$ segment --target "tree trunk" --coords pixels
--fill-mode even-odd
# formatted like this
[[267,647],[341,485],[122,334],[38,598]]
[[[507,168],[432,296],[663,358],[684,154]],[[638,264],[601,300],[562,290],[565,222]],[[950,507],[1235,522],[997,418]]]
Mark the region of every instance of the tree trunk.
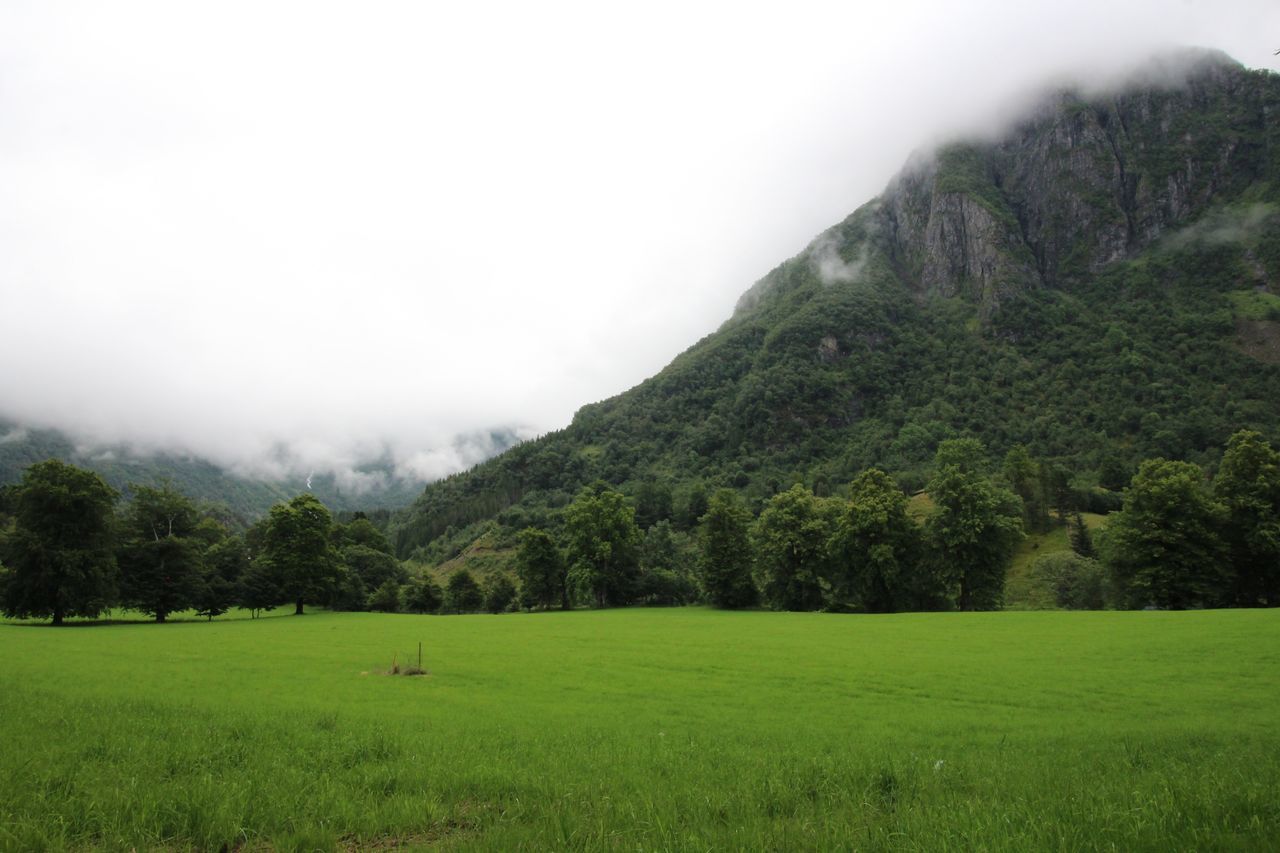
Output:
[[59,609],[55,609],[53,614],[52,621],[52,625],[57,626],[61,626],[63,623],[63,612]]
[[300,597],[296,602],[295,615],[303,615],[304,611],[304,602]]
[[166,613],[162,611],[158,611],[155,616],[155,623],[164,623],[166,620]]

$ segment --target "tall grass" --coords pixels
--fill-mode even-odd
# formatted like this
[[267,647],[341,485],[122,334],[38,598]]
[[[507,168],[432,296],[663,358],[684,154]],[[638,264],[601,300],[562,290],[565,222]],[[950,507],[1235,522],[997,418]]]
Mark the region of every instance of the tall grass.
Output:
[[[324,849],[378,845],[580,849],[973,849],[1267,849],[1280,840],[1280,615],[1274,612],[937,614],[866,616],[635,610],[444,618],[363,614],[320,614],[200,623],[63,628],[0,624],[0,848],[235,848]],[[424,643],[425,678],[387,677],[392,659],[416,661],[417,642]]]

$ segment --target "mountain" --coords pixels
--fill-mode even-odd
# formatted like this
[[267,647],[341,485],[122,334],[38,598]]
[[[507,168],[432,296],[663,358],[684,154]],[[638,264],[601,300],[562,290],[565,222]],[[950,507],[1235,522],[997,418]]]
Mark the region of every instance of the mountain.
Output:
[[[18,482],[27,465],[53,457],[96,471],[113,487],[126,493],[131,484],[153,485],[166,480],[194,499],[223,506],[246,523],[264,514],[272,505],[309,490],[333,511],[395,509],[409,505],[422,490],[422,481],[399,478],[390,459],[371,461],[354,472],[361,481],[358,488],[351,484],[352,477],[339,478],[332,473],[274,478],[238,474],[198,456],[163,453],[142,453],[123,445],[81,446],[60,431],[22,427],[17,423],[0,420],[0,486]],[[483,441],[469,441],[467,446],[504,449],[517,442],[515,431],[504,428],[484,434]]]
[[1244,68],[1220,53],[1189,51],[1157,61],[1127,83],[1108,92],[1059,90],[990,139],[962,140],[913,158],[884,191],[747,290],[730,319],[650,379],[621,395],[581,408],[569,426],[433,485],[391,521],[391,533],[401,556],[448,557],[477,537],[546,521],[584,484],[600,478],[631,493],[675,491],[677,518],[706,489],[727,484],[757,501],[796,481],[830,491],[871,465],[890,471],[909,489],[922,486],[937,442],[952,436],[977,436],[996,460],[1016,443],[1068,470],[1082,487],[1121,488],[1140,459],[1160,455],[1214,466],[1230,433],[1248,426],[1276,439],[1280,404],[1280,76]]

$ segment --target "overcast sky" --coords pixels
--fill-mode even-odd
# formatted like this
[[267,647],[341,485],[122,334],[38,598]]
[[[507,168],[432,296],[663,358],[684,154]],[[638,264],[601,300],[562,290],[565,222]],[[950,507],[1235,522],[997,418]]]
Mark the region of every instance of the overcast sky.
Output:
[[881,189],[915,147],[993,121],[1019,95],[1063,74],[1112,74],[1164,45],[1193,44],[1222,48],[1249,67],[1277,67],[1280,3],[1266,1],[773,3],[351,2],[7,2],[0,6],[0,416],[70,430],[82,439],[191,452],[247,470],[340,468],[387,448],[406,472],[435,477],[469,461],[450,450],[453,435],[506,424],[532,435],[565,426],[577,408],[635,385],[726,319],[743,289]]

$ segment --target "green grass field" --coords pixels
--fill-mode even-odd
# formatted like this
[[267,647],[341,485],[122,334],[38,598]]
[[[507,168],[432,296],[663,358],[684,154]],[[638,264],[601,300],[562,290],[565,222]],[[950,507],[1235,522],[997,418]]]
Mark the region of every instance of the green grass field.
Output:
[[[873,616],[714,611],[692,608],[459,617],[329,614],[199,622],[61,628],[0,624],[0,848],[313,849],[436,846],[495,849],[1275,849],[1280,838],[1280,611],[1096,613],[1026,612]],[[429,676],[415,678],[380,674],[415,651],[421,640]]]

